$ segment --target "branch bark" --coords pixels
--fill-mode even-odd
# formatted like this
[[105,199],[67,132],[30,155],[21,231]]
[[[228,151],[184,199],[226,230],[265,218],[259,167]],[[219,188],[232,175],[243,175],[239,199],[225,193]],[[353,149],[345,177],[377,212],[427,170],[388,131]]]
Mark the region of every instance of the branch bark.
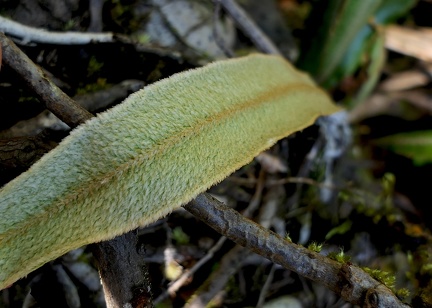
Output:
[[137,250],[137,237],[134,231],[133,231],[117,237],[112,240],[93,245],[93,256],[98,260],[100,276],[103,277],[102,282],[104,290],[107,307],[130,307],[139,308],[152,307],[152,297],[147,268],[144,258]]
[[46,153],[53,149],[57,144],[47,132],[43,132],[35,136],[15,138],[2,140],[0,138],[0,186],[6,183],[26,170]]
[[5,34],[0,32],[0,41],[3,51],[3,62],[16,72],[36,95],[41,102],[54,114],[61,120],[72,128],[76,127],[92,117],[93,115],[80,106],[62,91],[62,90],[52,83],[42,70],[9,39]]
[[364,307],[410,307],[401,302],[389,289],[359,268],[349,263],[340,263],[286,240],[275,233],[266,229],[250,220],[205,193],[198,196],[184,207],[195,216],[199,218],[218,232],[240,245],[250,249],[254,252],[282,266],[295,272],[304,277],[321,283],[349,302]]

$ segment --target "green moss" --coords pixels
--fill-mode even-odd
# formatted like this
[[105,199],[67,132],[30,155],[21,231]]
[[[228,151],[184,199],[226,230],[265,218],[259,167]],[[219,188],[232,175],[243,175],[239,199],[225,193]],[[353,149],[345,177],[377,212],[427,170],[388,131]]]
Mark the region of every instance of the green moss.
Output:
[[395,286],[396,278],[394,274],[381,270],[377,269],[373,269],[366,267],[361,268],[373,278],[383,284],[391,290],[399,299],[403,300],[409,297],[410,296],[410,292],[407,288],[403,288],[396,290]]
[[105,78],[98,78],[95,83],[87,84],[84,87],[78,88],[76,94],[80,95],[95,92],[104,89],[106,89],[109,85],[107,82]]
[[432,276],[432,264],[430,263],[426,264],[423,264],[420,269],[420,273],[423,275],[427,274],[428,275]]
[[64,24],[63,29],[63,31],[68,31],[75,30],[77,25],[77,21],[73,19],[72,19],[68,21]]
[[141,20],[137,19],[132,10],[132,5],[128,4],[127,5],[127,1],[115,0],[111,0],[110,8],[111,20],[121,28],[121,33],[129,34],[133,33],[139,29],[142,22]]
[[396,281],[395,275],[392,274],[388,272],[377,269],[372,269],[364,266],[363,270],[368,273],[371,277],[380,282],[386,286],[393,291],[395,290],[395,279]]
[[410,292],[409,290],[405,288],[400,288],[402,289],[398,289],[395,293],[397,297],[401,300],[403,300],[409,297],[410,296]]
[[137,41],[138,43],[143,44],[147,44],[149,43],[151,39],[149,35],[145,33],[136,33],[138,34],[132,35],[133,39]]
[[342,248],[341,248],[339,252],[331,252],[326,256],[340,263],[346,263],[350,261],[351,259],[351,257],[345,254]]
[[[391,223],[397,220],[397,216],[395,213],[395,209],[393,205],[393,199],[394,187],[396,180],[394,174],[386,172],[380,180],[379,186],[381,190],[379,194],[375,192],[365,189],[347,188],[340,192],[338,196],[340,203],[348,203],[354,207],[357,213],[370,217],[374,223],[377,223],[384,218],[390,223]],[[365,179],[366,182],[370,182],[373,184],[378,185],[375,180],[369,179]]]
[[190,240],[189,236],[184,232],[180,226],[179,226],[175,228],[174,228],[172,232],[173,239],[179,244],[181,245],[188,244]]
[[321,244],[315,243],[317,242],[313,242],[309,244],[307,248],[310,250],[311,250],[318,253],[321,252],[323,246],[322,242]]
[[94,75],[98,73],[104,65],[103,63],[98,61],[96,58],[97,57],[92,56],[89,60],[88,66],[87,69],[87,76],[89,77]]

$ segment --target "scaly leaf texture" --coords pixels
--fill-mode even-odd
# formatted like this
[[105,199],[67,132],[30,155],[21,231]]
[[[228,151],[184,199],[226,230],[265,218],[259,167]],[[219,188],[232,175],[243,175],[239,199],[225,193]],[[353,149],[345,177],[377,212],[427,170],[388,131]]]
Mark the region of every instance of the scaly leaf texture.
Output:
[[58,147],[46,155],[26,172],[0,189],[0,290],[44,264],[75,248],[91,243],[106,240],[152,222],[184,204],[253,159],[258,154],[282,138],[313,123],[318,116],[330,114],[338,110],[326,94],[305,74],[298,71],[282,58],[274,56],[254,55],[247,57],[217,62],[204,67],[178,74],[149,86],[131,95],[121,104],[101,114],[75,129]]

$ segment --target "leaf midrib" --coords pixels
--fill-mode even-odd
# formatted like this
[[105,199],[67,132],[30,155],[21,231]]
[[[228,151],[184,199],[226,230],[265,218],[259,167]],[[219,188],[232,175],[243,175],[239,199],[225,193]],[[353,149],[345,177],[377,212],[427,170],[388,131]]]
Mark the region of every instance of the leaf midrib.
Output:
[[[193,125],[163,140],[163,142],[138,154],[132,158],[120,164],[117,168],[110,172],[95,176],[84,183],[80,181],[80,186],[74,189],[73,186],[69,187],[69,193],[65,196],[60,196],[52,201],[51,204],[43,208],[42,212],[31,215],[31,219],[25,219],[24,223],[28,229],[44,221],[47,216],[51,216],[59,210],[59,205],[62,204],[67,208],[69,201],[85,198],[90,193],[98,189],[104,185],[103,183],[108,183],[120,173],[127,171],[133,165],[140,164],[144,161],[150,158],[154,159],[166,152],[171,146],[177,143],[183,138],[192,136],[194,133],[211,124],[214,126],[229,118],[234,118],[235,115],[249,109],[257,108],[268,103],[273,103],[275,98],[284,96],[291,92],[300,92],[304,91],[313,92],[323,92],[313,85],[302,83],[293,84],[278,86],[271,89],[252,99],[236,105],[232,110],[224,110],[219,112],[213,116],[205,118],[197,122]],[[16,232],[14,231],[23,227],[20,221],[16,226],[11,228],[0,236],[0,240],[5,244],[2,239],[10,238],[8,234]]]

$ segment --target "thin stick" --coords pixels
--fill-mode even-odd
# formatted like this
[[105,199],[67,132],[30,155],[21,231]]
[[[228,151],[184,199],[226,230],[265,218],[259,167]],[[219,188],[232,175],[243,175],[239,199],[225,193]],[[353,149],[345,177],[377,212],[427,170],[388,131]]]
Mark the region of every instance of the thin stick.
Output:
[[197,196],[194,200],[183,207],[202,220],[218,232],[240,245],[248,248],[260,255],[295,272],[304,277],[323,284],[347,301],[357,305],[379,307],[409,307],[401,302],[389,289],[359,268],[349,263],[340,263],[312,251],[304,247],[288,241],[278,235],[251,221],[205,193]]
[[72,32],[65,32],[47,31],[45,30],[27,26],[9,19],[0,16],[0,31],[11,36],[18,38],[24,43],[34,42],[35,43],[43,43],[64,45],[85,44],[93,43],[97,42],[101,43],[114,42],[114,37],[113,33],[94,33]]
[[[243,247],[237,245],[224,255],[219,262],[220,264],[219,268],[213,272],[206,280],[201,288],[198,289],[187,303],[186,308],[196,308],[208,305],[208,304],[226,285],[228,281],[234,274],[238,272],[246,258],[250,254],[248,250]],[[260,205],[262,200],[262,195],[265,184],[266,172],[262,169],[261,169],[256,186],[255,192],[250,201],[248,206],[243,212],[243,217],[251,218]]]
[[233,0],[214,0],[215,4],[220,3],[223,7],[230,15],[234,20],[243,33],[249,37],[258,49],[267,54],[283,55],[275,45],[267,36],[255,23],[239,5]]
[[202,258],[192,267],[188,270],[184,272],[181,276],[170,285],[166,291],[162,293],[159,297],[154,300],[154,305],[158,304],[167,298],[170,294],[174,294],[185,284],[187,280],[191,277],[209,260],[213,257],[216,252],[220,249],[227,239],[227,238],[222,236],[214,246],[208,251],[206,255]]
[[261,289],[260,293],[256,307],[259,308],[263,307],[268,292],[274,277],[274,275],[276,268],[277,265],[275,264],[274,263],[271,267],[270,271],[264,284]]
[[61,120],[72,128],[81,124],[93,117],[93,115],[80,106],[53,83],[49,79],[42,70],[7,37],[0,31],[0,41],[3,51],[3,62],[15,71],[19,75],[45,106]]
[[220,16],[220,11],[221,7],[220,2],[216,1],[215,1],[214,5],[215,3],[213,18],[213,24],[212,29],[213,37],[216,43],[219,47],[225,54],[228,58],[233,58],[235,55],[233,51],[226,46],[225,42],[221,37],[219,34],[218,27],[218,20]]

